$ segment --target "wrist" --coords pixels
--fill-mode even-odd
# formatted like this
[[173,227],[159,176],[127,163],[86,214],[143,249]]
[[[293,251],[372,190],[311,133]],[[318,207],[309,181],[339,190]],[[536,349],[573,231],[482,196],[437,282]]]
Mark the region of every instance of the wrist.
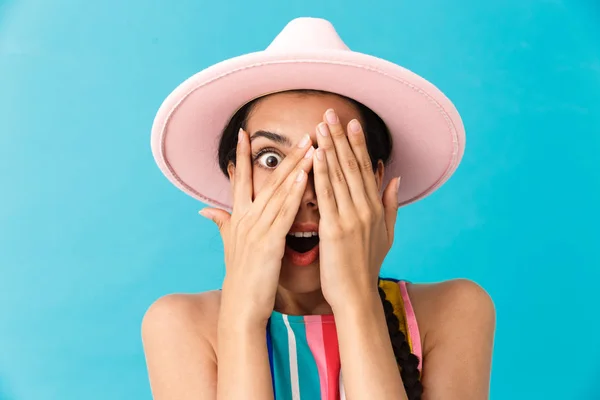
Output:
[[221,339],[227,339],[225,340],[233,339],[237,341],[244,339],[250,340],[257,337],[264,337],[268,323],[256,319],[246,318],[241,318],[236,315],[230,315],[222,314],[219,318],[217,328],[217,336]]
[[222,303],[219,312],[218,323],[219,329],[223,328],[228,329],[235,329],[245,331],[266,329],[269,317],[260,313],[258,313],[250,307],[240,305],[239,299],[238,298],[237,303],[231,302]]
[[231,324],[236,324],[244,329],[249,328],[265,328],[275,305],[267,299],[257,299],[256,294],[244,293],[235,286],[224,284],[221,291],[221,297],[219,313],[219,320]]
[[219,330],[235,331],[241,334],[248,333],[255,331],[263,331],[266,329],[269,317],[257,313],[252,309],[244,307],[239,307],[239,303],[238,305],[226,306],[222,306],[219,312],[218,325]]
[[337,304],[331,305],[333,314],[337,317],[341,316],[342,317],[346,316],[355,318],[363,316],[372,317],[383,311],[383,307],[376,287],[373,291],[366,291],[356,296],[349,296]]

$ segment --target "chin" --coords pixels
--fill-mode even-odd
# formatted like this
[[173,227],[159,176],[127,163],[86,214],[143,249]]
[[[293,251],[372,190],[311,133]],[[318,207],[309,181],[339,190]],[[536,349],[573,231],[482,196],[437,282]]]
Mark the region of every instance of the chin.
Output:
[[311,293],[320,290],[320,270],[318,260],[309,265],[303,266],[294,265],[284,257],[280,274],[279,284],[285,289],[290,292],[299,294],[304,293]]

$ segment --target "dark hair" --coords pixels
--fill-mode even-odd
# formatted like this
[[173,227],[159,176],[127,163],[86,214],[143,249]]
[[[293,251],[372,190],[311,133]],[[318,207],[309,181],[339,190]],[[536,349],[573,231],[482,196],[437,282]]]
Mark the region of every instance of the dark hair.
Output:
[[[383,307],[395,357],[399,366],[402,379],[409,400],[420,400],[423,391],[418,368],[419,361],[418,357],[411,353],[408,342],[404,334],[400,329],[400,323],[393,311],[393,305],[386,297],[385,292],[379,287],[379,293]],[[376,170],[379,159],[386,165],[390,160],[392,141],[391,136],[387,127],[381,118],[374,112],[364,105],[350,98],[340,96],[354,105],[359,112],[366,138],[367,149],[372,161],[373,169]],[[259,98],[248,103],[238,110],[225,127],[220,140],[218,154],[219,165],[224,174],[228,176],[227,170],[229,163],[236,163],[236,149],[238,133],[240,128],[245,128],[248,119]],[[299,94],[325,94],[329,92],[313,90],[292,90],[291,92]]]

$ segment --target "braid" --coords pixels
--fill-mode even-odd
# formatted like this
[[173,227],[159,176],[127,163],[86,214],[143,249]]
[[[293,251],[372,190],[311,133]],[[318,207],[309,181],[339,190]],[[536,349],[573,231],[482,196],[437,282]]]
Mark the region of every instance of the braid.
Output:
[[384,290],[379,286],[379,293],[383,306],[394,353],[399,366],[402,380],[409,400],[421,400],[423,389],[422,383],[420,381],[420,373],[418,369],[419,361],[418,357],[411,353],[409,345],[405,335],[400,329],[400,325],[399,320],[393,311],[393,305],[386,297]]

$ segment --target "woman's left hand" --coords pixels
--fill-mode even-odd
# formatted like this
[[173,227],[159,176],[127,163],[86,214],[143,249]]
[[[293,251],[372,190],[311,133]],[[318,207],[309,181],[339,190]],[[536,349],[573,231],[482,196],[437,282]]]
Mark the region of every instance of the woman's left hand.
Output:
[[325,113],[324,120],[317,128],[318,148],[314,155],[313,168],[316,193],[320,216],[319,231],[320,273],[323,295],[334,311],[354,301],[366,301],[378,296],[378,279],[381,266],[393,242],[398,205],[397,196],[400,178],[393,178],[380,198],[377,182],[361,125],[357,120],[352,120],[348,125],[347,134],[334,110],[329,110]]

